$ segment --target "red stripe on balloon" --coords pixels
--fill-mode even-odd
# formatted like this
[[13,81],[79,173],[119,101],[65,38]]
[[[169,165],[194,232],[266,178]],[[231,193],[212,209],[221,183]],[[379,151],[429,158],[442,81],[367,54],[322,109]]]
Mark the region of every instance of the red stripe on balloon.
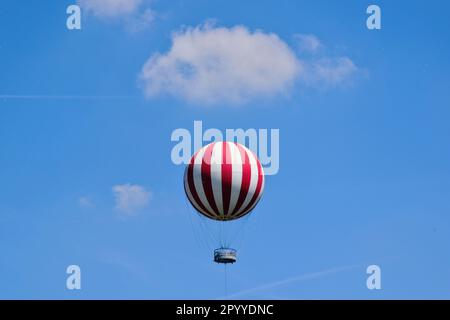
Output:
[[228,143],[224,142],[222,145],[222,163],[221,167],[222,183],[222,201],[223,205],[224,215],[228,215],[231,194],[232,180],[232,166],[231,153],[231,149]]
[[211,159],[214,146],[216,143],[214,142],[207,146],[202,160],[201,169],[201,173],[203,188],[205,192],[205,195],[210,206],[214,212],[215,215],[220,216],[220,214],[214,199],[214,195],[212,187],[211,170]]
[[[194,162],[198,152],[192,157],[190,164],[188,166],[187,179],[189,190],[193,198],[200,208],[205,212],[209,213],[209,212],[203,204],[200,199],[197,192],[195,187],[193,174]],[[191,203],[194,207],[195,209],[195,206],[189,196],[188,197],[188,198]]]
[[256,203],[255,203],[261,191],[263,181],[264,177],[262,173],[262,169],[260,163],[254,154],[253,156],[255,157],[257,165],[258,171],[258,179],[256,188],[255,193],[254,193],[252,198],[244,210],[238,216],[238,217],[243,215],[247,213],[253,208]]
[[242,164],[242,176],[241,187],[238,199],[235,207],[231,215],[233,216],[238,212],[240,212],[240,209],[247,195],[249,189],[251,178],[251,167],[248,155],[245,149],[240,145],[236,143],[235,144],[239,150],[240,156],[241,154]]

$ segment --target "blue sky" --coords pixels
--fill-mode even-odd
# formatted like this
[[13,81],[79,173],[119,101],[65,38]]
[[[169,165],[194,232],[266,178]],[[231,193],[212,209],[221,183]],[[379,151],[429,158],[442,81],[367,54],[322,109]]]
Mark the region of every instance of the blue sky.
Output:
[[[368,1],[350,1],[344,6],[336,1],[161,1],[129,1],[128,12],[105,11],[94,5],[82,11],[82,30],[67,30],[65,8],[76,1],[29,1],[25,4],[9,0],[1,2],[0,20],[0,298],[213,299],[225,296],[223,266],[214,265],[201,223],[186,202],[182,183],[184,166],[175,166],[170,159],[172,130],[179,128],[192,130],[194,120],[202,120],[204,128],[274,128],[280,130],[280,169],[277,175],[267,176],[264,197],[250,218],[244,221],[245,231],[236,247],[239,251],[239,263],[228,267],[228,293],[235,298],[338,299],[450,298],[450,128],[449,21],[445,16],[450,7],[445,1],[375,1],[382,9],[382,30],[370,31],[366,27]],[[259,33],[263,39],[276,34],[274,54],[282,47],[294,55],[293,66],[298,62],[306,69],[292,76],[276,58],[261,63],[272,72],[267,78],[255,80],[252,68],[245,88],[232,75],[220,72],[192,98],[193,82],[175,86],[170,72],[162,70],[143,81],[141,76],[144,65],[155,52],[170,60],[174,31],[184,39],[189,30],[199,30],[200,38],[212,30],[222,29],[226,35],[233,35],[238,24],[248,32],[241,38],[231,38],[244,43]],[[77,263],[82,269],[82,290],[66,290],[66,266]],[[366,266],[378,264],[382,271],[382,291],[366,289]],[[231,80],[226,90],[245,93],[242,101],[216,99],[225,80]],[[297,35],[309,35],[320,42],[320,49],[303,48]],[[134,191],[131,203],[124,202],[117,188]],[[146,90],[164,76],[170,79],[150,95]],[[237,52],[233,49],[213,53],[221,59]],[[339,66],[342,57],[352,62]],[[264,81],[264,91],[257,80]],[[250,58],[263,56],[262,51]]]

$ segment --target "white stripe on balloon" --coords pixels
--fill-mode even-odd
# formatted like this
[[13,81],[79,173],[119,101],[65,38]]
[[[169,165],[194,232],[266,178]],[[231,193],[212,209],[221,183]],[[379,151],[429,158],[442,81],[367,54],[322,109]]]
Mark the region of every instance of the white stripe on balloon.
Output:
[[242,181],[243,173],[242,166],[243,160],[241,159],[241,155],[238,147],[233,143],[228,143],[231,152],[232,170],[232,183],[230,200],[229,209],[229,213],[233,212],[237,203],[242,186]]
[[222,183],[222,154],[223,142],[217,142],[214,146],[212,151],[211,160],[211,183],[215,202],[219,213],[223,217],[223,206]]

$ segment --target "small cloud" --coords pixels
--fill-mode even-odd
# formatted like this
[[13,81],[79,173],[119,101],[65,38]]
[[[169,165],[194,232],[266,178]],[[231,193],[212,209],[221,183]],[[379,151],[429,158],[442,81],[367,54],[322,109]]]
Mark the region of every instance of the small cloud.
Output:
[[78,199],[79,206],[83,208],[90,208],[94,207],[94,205],[92,201],[87,197],[83,196]]
[[121,16],[125,15],[129,15],[135,12],[139,7],[142,3],[142,0],[77,0],[77,3],[85,10],[99,17],[112,18]]
[[148,2],[150,1],[142,0],[77,0],[77,3],[87,12],[103,20],[124,22],[128,30],[132,32],[140,31],[146,28],[154,21],[156,14],[154,10],[149,7]]
[[134,32],[138,32],[144,29],[150,25],[155,19],[156,15],[155,11],[149,8],[148,8],[141,14],[136,14],[133,19],[130,19],[127,26],[129,31]]
[[315,87],[321,87],[325,86],[329,87],[333,87],[347,83],[358,73],[359,69],[349,57],[339,57],[337,58],[323,58],[313,61],[308,62],[305,66],[306,72],[303,74],[302,79],[307,85]]
[[300,52],[309,53],[315,53],[319,51],[319,50],[322,46],[322,44],[318,37],[312,34],[295,34],[294,37],[298,44],[298,48]]
[[275,34],[258,31],[253,32],[243,26],[236,26],[231,28],[215,27],[210,24],[205,24],[193,28],[189,27],[172,35],[172,45],[168,52],[151,56],[142,69],[140,77],[142,87],[147,97],[151,97],[161,94],[169,94],[196,104],[207,105],[221,104],[240,105],[255,98],[262,97],[266,98],[286,93],[291,86],[301,70],[301,65],[290,47]]
[[119,212],[129,215],[131,215],[147,207],[151,198],[152,194],[143,187],[138,185],[133,185],[129,184],[117,185],[113,186],[112,190],[114,194],[116,204],[115,207]]
[[298,44],[298,52],[304,54],[310,54],[303,59],[304,72],[300,76],[300,80],[306,85],[311,87],[320,88],[334,87],[345,84],[352,80],[354,77],[360,70],[350,58],[345,56],[331,57],[326,54],[323,49],[325,48],[320,39],[316,36],[312,34],[296,34],[294,37]]

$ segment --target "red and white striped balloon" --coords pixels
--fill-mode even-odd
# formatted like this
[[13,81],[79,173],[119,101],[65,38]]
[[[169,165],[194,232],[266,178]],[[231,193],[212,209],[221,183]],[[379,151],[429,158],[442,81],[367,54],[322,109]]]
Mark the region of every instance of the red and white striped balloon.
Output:
[[225,221],[237,219],[249,213],[256,205],[260,199],[264,188],[264,171],[256,155],[241,144],[229,142],[213,142],[199,150],[191,159],[185,170],[184,183],[185,192],[190,202],[198,212],[211,219]]

